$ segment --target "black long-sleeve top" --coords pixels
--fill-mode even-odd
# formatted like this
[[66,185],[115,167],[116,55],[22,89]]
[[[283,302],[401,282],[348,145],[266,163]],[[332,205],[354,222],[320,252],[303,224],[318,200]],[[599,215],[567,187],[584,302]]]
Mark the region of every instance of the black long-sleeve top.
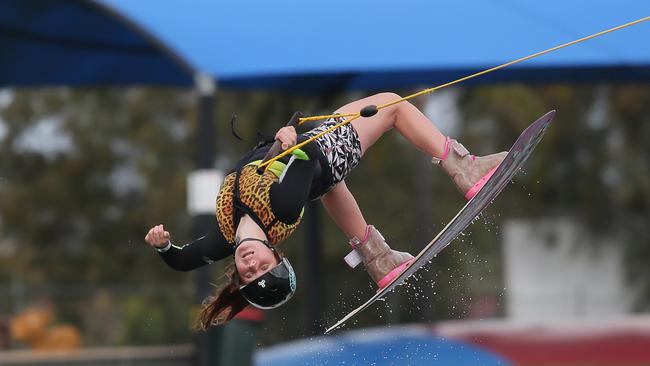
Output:
[[[293,223],[299,216],[308,200],[321,196],[330,185],[332,178],[326,159],[314,141],[300,148],[309,156],[309,160],[302,160],[296,159],[286,168],[287,170],[282,180],[273,184],[270,193],[270,206],[276,218],[285,223]],[[159,249],[159,254],[166,264],[175,270],[184,271],[189,271],[230,256],[234,253],[234,247],[223,237],[215,218],[213,230],[201,237],[183,246],[169,245],[164,252]],[[241,166],[251,162],[263,159],[272,145],[268,144],[254,150],[243,158],[237,166]],[[298,142],[305,141],[305,136],[299,136]],[[286,157],[280,161],[287,163],[290,158]]]

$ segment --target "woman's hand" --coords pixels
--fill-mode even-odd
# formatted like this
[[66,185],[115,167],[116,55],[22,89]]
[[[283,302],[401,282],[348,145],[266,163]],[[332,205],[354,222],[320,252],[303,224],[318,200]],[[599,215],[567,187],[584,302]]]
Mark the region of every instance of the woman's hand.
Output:
[[164,230],[163,224],[161,224],[151,228],[145,237],[145,240],[147,243],[155,248],[163,248],[167,245],[170,240],[170,233]]
[[281,141],[282,150],[285,150],[297,144],[297,134],[295,128],[292,126],[285,126],[280,129],[275,136],[275,140]]

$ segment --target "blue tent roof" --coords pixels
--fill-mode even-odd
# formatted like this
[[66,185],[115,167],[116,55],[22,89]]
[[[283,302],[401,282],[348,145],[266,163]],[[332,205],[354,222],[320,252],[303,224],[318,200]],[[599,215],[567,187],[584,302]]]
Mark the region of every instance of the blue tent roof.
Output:
[[444,366],[506,366],[512,364],[501,356],[460,341],[440,338],[424,327],[411,326],[411,327],[365,329],[346,332],[336,336],[325,336],[291,342],[263,349],[255,354],[255,364],[267,366],[338,365],[396,365],[427,366],[431,365]]
[[[440,83],[649,15],[650,5],[647,0],[629,0],[622,4],[616,0],[572,1],[551,0],[540,2],[465,0],[414,0],[407,2],[389,3],[366,0],[314,2],[283,0],[257,2],[198,0],[189,2],[178,0],[91,0],[68,1],[36,0],[3,0],[0,4],[0,86],[58,84],[76,85],[137,84],[192,85],[195,72],[210,74],[222,85],[233,87],[268,87],[318,91],[329,88],[370,89]],[[478,82],[501,80],[618,80],[633,81],[650,79],[650,47],[645,46],[650,38],[650,21],[481,77]]]

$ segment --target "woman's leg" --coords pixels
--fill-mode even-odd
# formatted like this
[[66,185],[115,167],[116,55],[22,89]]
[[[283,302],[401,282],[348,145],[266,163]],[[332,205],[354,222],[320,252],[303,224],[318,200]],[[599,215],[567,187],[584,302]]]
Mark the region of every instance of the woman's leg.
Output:
[[[446,138],[424,114],[409,102],[405,101],[383,109],[374,116],[366,118],[359,118],[351,122],[358,134],[361,142],[362,154],[371,146],[387,131],[394,128],[416,147],[433,157],[440,157],[444,151]],[[353,113],[358,112],[367,105],[382,105],[400,98],[396,93],[380,93],[348,104],[338,109],[336,113]]]
[[329,215],[346,235],[349,238],[357,237],[362,239],[365,235],[367,224],[359,207],[354,197],[347,187],[345,181],[342,181],[335,186],[325,195],[320,199]]
[[414,257],[409,253],[392,250],[378,230],[373,226],[368,226],[353,196],[346,186],[345,182],[341,181],[329,192],[320,199],[329,214],[350,239],[350,244],[354,250],[345,257],[345,261],[353,268],[363,261],[366,270],[375,283],[381,288],[385,286],[396,276],[403,271]]
[[[504,152],[478,157],[470,154],[466,148],[455,140],[447,139],[428,118],[413,105],[405,101],[383,109],[372,117],[355,119],[351,123],[357,132],[361,143],[362,154],[379,139],[383,133],[394,127],[401,134],[416,147],[437,159],[431,160],[441,166],[454,182],[460,192],[469,200],[480,190],[508,153]],[[397,94],[390,93],[381,93],[351,103],[339,109],[338,113],[348,113],[357,112],[367,105],[383,105],[400,98]]]

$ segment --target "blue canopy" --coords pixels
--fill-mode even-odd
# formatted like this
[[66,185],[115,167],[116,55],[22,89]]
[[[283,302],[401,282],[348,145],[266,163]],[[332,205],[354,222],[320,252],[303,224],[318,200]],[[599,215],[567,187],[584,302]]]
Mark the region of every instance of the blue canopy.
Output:
[[255,364],[267,366],[338,365],[396,365],[427,366],[431,365],[444,366],[506,366],[512,364],[501,356],[461,341],[440,338],[424,327],[420,326],[365,329],[346,332],[336,336],[318,337],[281,344],[260,350],[255,354]]
[[[650,3],[646,0],[543,1],[425,0],[391,3],[366,0],[309,2],[290,0],[263,1],[165,0],[80,0],[76,1],[42,0],[3,0],[0,6],[0,86],[39,85],[124,85],[129,84],[192,85],[197,72],[213,76],[220,85],[231,87],[266,87],[302,91],[323,91],[331,88],[370,89],[435,85],[621,24],[650,15]],[[477,82],[516,80],[536,81],[581,80],[647,81],[650,77],[650,21],[478,78]]]

